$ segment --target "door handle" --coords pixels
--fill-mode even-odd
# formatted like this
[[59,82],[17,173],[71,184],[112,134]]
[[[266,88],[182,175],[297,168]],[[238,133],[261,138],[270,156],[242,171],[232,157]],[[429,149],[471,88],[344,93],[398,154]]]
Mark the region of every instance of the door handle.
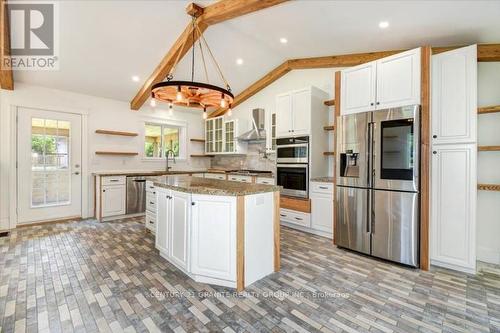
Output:
[[77,171],[73,173],[76,175],[79,175],[80,173],[81,172]]

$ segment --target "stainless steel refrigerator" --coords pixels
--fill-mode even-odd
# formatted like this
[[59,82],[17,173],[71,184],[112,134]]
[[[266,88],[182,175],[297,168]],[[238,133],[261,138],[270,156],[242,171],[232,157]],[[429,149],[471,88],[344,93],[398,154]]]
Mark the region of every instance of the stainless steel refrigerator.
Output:
[[366,254],[415,267],[419,267],[419,180],[420,126],[420,106],[410,106],[342,116],[337,118],[336,177],[336,199],[335,242],[339,246]]

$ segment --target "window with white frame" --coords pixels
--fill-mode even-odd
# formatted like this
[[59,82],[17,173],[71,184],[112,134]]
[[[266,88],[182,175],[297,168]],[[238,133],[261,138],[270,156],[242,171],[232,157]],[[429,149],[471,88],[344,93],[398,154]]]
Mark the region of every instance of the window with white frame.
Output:
[[168,124],[163,124],[147,122],[145,124],[144,151],[144,157],[153,159],[158,158],[164,158],[166,151],[171,150],[174,152],[174,156],[181,159],[184,155],[185,147],[185,141],[183,140],[185,127],[181,126],[176,126]]

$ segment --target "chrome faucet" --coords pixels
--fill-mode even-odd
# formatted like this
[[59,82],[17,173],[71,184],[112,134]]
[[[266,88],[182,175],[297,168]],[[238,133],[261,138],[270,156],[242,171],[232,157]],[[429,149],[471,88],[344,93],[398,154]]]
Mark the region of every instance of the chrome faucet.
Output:
[[176,163],[175,160],[175,152],[171,149],[169,149],[165,151],[166,163],[166,171],[168,172],[172,167],[169,166],[169,157],[170,153],[172,155],[172,159],[174,164]]

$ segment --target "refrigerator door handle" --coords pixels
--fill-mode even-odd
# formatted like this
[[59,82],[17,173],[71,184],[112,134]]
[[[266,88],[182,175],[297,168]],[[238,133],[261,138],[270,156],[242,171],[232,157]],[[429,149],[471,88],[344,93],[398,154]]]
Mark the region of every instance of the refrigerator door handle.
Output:
[[372,211],[372,190],[368,189],[367,196],[367,203],[368,201],[367,208],[367,212],[366,227],[366,231],[367,233],[371,233],[371,229]]

